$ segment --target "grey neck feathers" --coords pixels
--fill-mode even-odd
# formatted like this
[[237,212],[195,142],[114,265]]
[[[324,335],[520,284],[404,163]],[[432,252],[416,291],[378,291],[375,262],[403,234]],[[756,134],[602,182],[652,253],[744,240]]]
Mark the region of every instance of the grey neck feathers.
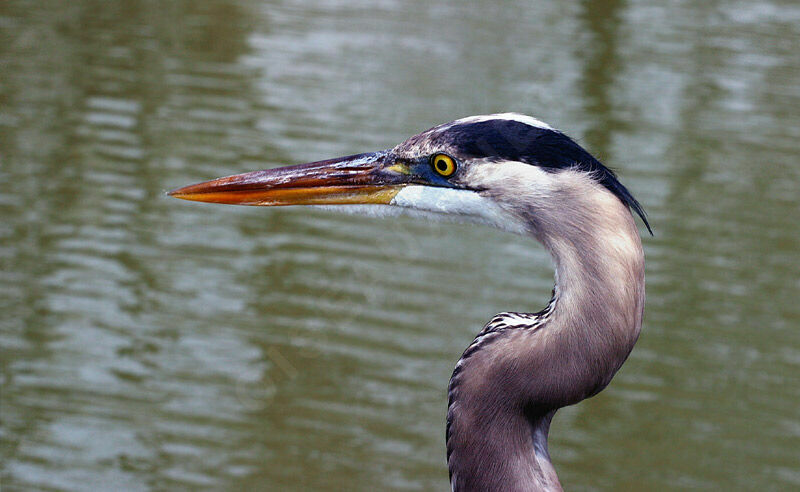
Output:
[[497,316],[484,328],[457,363],[448,390],[447,442],[448,462],[453,490],[551,491],[562,490],[547,450],[547,438],[551,419],[558,408],[576,403],[597,393],[605,387],[628,356],[639,334],[644,306],[644,259],[638,232],[629,210],[617,200],[608,200],[606,196],[587,194],[569,215],[549,216],[547,210],[537,210],[535,216],[518,215],[528,224],[531,234],[549,250],[555,263],[556,281],[553,300],[543,312],[532,314],[504,313]]

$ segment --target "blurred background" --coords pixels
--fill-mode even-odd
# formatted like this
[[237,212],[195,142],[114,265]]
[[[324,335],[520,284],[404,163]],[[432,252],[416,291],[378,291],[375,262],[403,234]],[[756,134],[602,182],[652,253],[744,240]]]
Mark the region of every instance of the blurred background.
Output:
[[648,210],[656,237],[643,235],[647,258],[648,304],[640,342],[610,387],[598,396],[557,414],[551,434],[551,455],[567,490],[798,490],[800,477],[800,5],[795,0],[670,2],[652,0],[459,2],[318,0],[254,1],[1,1],[0,8],[0,482],[3,490],[215,489],[306,490],[446,490],[444,436],[447,381],[458,357],[484,323],[499,310],[540,310],[548,301],[553,278],[549,257],[534,241],[484,228],[401,219],[379,220],[306,210],[274,210],[189,203],[164,197],[170,188],[217,176],[390,147],[412,134],[461,116],[502,111],[530,113],[564,130],[613,168]]

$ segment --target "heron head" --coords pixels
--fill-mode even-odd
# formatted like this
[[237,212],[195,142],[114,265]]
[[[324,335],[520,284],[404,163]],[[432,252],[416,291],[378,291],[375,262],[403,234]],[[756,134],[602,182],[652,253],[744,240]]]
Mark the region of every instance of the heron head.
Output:
[[588,194],[596,194],[598,199],[615,200],[639,214],[649,229],[642,208],[611,171],[565,134],[532,117],[510,113],[465,118],[432,128],[410,138],[391,149],[316,162],[229,176],[172,190],[169,194],[178,198],[197,201],[258,206],[319,205],[379,215],[392,215],[411,212],[437,218],[444,218],[483,223],[518,233],[530,232],[531,224],[557,220],[557,213],[569,215],[571,209],[595,206],[583,199]]

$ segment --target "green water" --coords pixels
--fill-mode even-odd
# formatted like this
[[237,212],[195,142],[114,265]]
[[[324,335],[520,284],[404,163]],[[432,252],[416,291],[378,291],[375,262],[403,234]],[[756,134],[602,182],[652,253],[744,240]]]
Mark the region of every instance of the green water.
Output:
[[643,333],[631,357],[606,392],[557,414],[551,434],[551,454],[567,490],[798,490],[800,480],[800,4],[792,0],[709,2],[613,1],[554,2],[244,1],[1,1],[0,8],[0,481],[4,490],[238,490],[446,490],[444,430],[447,379],[462,350],[486,321],[499,310],[540,310],[548,300],[553,276],[548,257],[535,242],[489,229],[397,219],[354,218],[310,210],[270,210],[179,202],[162,194],[169,188],[228,174],[390,147],[413,133],[461,116],[500,111],[528,112],[567,131],[615,169],[648,210],[657,236],[646,238],[648,305]]

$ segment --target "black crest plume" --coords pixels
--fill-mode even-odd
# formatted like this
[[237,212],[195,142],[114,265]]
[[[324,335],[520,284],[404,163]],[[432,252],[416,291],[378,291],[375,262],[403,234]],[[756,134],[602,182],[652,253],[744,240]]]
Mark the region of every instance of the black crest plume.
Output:
[[642,206],[623,184],[617,178],[614,172],[603,164],[568,136],[557,130],[534,126],[511,119],[491,119],[484,121],[458,124],[448,129],[448,135],[453,138],[453,144],[466,156],[477,158],[495,158],[499,160],[512,160],[538,166],[546,170],[578,169],[592,174],[599,183],[615,195],[641,218],[651,235],[653,233]]

